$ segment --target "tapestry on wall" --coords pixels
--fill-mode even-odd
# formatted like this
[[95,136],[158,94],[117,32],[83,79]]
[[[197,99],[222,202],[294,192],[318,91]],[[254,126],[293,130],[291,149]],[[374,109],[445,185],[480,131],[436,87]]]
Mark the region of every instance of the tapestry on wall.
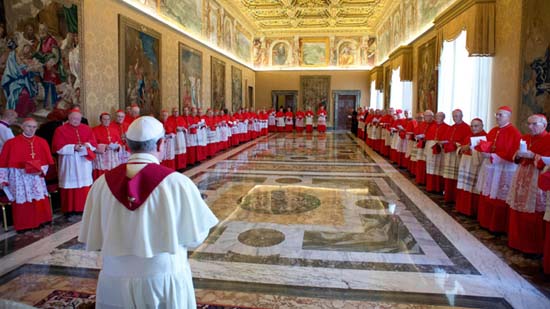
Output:
[[300,91],[302,94],[302,104],[301,109],[306,109],[310,108],[316,113],[320,106],[324,106],[327,111],[329,110],[328,106],[328,102],[330,95],[330,86],[331,76],[300,76]]
[[232,66],[232,72],[231,70],[232,80],[232,111],[234,112],[238,110],[239,108],[243,107],[242,102],[242,71],[236,67]]
[[222,61],[212,56],[211,57],[211,108],[220,110],[225,108],[225,62]]
[[146,115],[152,114],[159,115],[161,108],[161,61],[160,54],[161,35],[157,32],[125,17],[119,15],[119,57],[120,91],[120,108],[123,109],[133,104],[137,104],[141,110],[141,114]]
[[54,107],[69,108],[73,105],[82,105],[81,73],[80,22],[81,7],[79,0],[69,4],[65,1],[33,1],[23,2],[15,0],[6,0],[4,4],[6,25],[0,25],[0,70],[3,91],[0,92],[0,109],[15,109],[21,118],[32,114],[45,117]]
[[[548,12],[550,12],[550,2],[543,0],[527,1],[523,7],[522,22],[522,54],[521,63],[523,67],[522,71],[521,86],[521,101],[519,112],[518,122],[522,124],[527,123],[527,118],[533,114],[543,114],[550,118],[550,45],[547,38],[550,36],[550,25],[547,21]],[[523,132],[528,133],[527,126],[519,126]],[[546,129],[550,129],[550,124]]]
[[202,53],[199,51],[181,43],[180,42],[179,47],[180,62],[179,60],[179,70],[180,76],[179,80],[180,102],[185,106],[200,107],[202,102]]
[[438,72],[436,69],[436,40],[433,39],[419,47],[418,56],[418,76],[417,99],[416,112],[422,112],[429,109],[435,112],[437,109],[437,88]]

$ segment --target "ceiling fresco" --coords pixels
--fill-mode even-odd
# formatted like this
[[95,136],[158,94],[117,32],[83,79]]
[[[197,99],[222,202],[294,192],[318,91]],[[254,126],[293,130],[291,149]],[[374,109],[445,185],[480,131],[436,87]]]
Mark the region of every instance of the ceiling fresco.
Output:
[[246,22],[254,27],[254,31],[257,36],[290,35],[318,35],[320,31],[324,34],[374,34],[376,23],[380,18],[389,0],[239,0],[222,0],[221,3],[230,5],[241,13]]

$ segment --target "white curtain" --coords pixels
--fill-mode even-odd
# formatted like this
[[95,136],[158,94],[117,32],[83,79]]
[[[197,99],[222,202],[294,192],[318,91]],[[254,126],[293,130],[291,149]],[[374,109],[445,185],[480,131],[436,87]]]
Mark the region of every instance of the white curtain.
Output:
[[375,88],[375,81],[371,81],[371,89],[370,94],[371,92],[370,99],[370,105],[369,103],[370,108],[378,109],[382,109],[383,107],[383,102],[384,98],[383,97],[383,93]]
[[491,81],[492,61],[492,57],[469,57],[466,48],[466,31],[463,31],[456,39],[450,42],[444,42],[440,60],[438,95],[438,111],[446,113],[446,123],[452,123],[451,113],[455,109],[461,109],[464,117],[464,121],[468,123],[474,118],[478,117],[487,123],[488,119],[488,113],[491,100]]
[[412,81],[400,81],[400,69],[399,67],[392,71],[391,84],[390,103],[390,107],[397,109],[407,110],[411,111],[412,105]]

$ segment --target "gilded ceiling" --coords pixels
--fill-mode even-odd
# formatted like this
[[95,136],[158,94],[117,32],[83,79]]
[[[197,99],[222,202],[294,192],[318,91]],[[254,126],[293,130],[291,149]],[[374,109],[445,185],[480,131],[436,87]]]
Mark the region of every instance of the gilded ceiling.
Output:
[[220,0],[231,6],[245,19],[245,23],[251,26],[257,36],[298,35],[302,36],[324,34],[373,34],[377,23],[390,0]]

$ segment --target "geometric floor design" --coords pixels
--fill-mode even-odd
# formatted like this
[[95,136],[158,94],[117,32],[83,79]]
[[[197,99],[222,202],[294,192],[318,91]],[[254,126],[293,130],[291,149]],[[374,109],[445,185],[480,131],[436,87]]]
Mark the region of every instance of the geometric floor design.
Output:
[[[196,248],[188,248],[198,302],[262,308],[363,308],[367,307],[426,308],[466,307],[471,308],[550,308],[550,300],[514,271],[469,233],[386,161],[347,132],[331,132],[324,135],[315,135],[277,133],[238,147],[184,173],[196,183],[206,201],[221,222],[212,230],[206,242]],[[67,219],[48,235],[21,248],[5,248],[0,263],[0,297],[33,305],[56,290],[73,290],[85,295],[94,294],[97,275],[101,265],[101,256],[96,252],[86,252],[76,238],[80,223],[78,216]]]

